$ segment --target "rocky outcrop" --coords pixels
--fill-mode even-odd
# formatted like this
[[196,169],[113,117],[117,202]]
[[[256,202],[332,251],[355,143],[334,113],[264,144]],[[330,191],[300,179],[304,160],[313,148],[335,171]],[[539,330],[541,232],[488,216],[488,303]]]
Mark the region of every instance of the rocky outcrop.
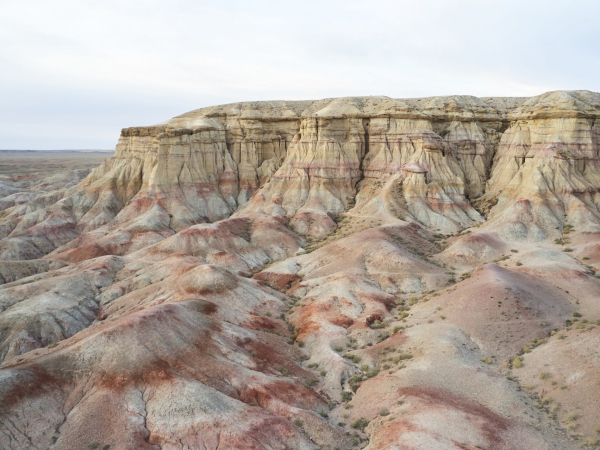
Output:
[[[559,450],[579,448],[567,434],[578,426],[574,415],[560,410],[553,396],[576,408],[560,389],[577,399],[589,398],[600,365],[589,351],[568,360],[561,353],[554,362],[558,379],[531,397],[516,383],[524,359],[527,376],[543,384],[539,370],[548,360],[542,345],[563,348],[561,326],[573,341],[600,321],[600,229],[599,172],[600,93],[551,92],[531,99],[457,96],[399,100],[382,97],[359,97],[292,102],[249,102],[199,109],[151,127],[124,128],[114,155],[74,187],[70,176],[48,181],[49,189],[6,189],[0,204],[0,369],[0,447],[14,449],[49,448],[301,448],[478,448]],[[582,421],[581,429],[589,439],[594,420]],[[590,403],[584,411],[597,418],[598,407]],[[587,376],[570,376],[571,367]]]
[[599,95],[585,91],[547,93],[530,99],[484,98],[461,96],[400,100],[383,97],[362,97],[293,102],[249,102],[195,110],[155,126],[123,129],[114,157],[95,170],[79,185],[61,194],[62,200],[49,194],[6,209],[0,225],[4,238],[0,244],[0,254],[6,259],[36,259],[52,251],[62,251],[103,238],[121,245],[101,249],[106,254],[127,254],[196,223],[213,222],[237,214],[256,212],[288,218],[291,227],[299,233],[321,238],[335,228],[334,218],[345,210],[368,203],[376,192],[373,183],[395,176],[396,194],[392,200],[396,216],[444,232],[455,232],[482,222],[483,218],[470,202],[481,196],[499,201],[490,217],[499,217],[494,226],[513,239],[542,239],[555,235],[552,230],[563,227],[565,212],[594,230],[600,217],[594,202],[600,181],[597,176]]

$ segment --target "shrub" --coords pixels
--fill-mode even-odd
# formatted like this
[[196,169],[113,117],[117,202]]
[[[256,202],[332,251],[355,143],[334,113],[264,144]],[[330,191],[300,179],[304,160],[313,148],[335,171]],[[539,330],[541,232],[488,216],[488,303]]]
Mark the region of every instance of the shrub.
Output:
[[339,346],[338,346],[334,348],[335,351],[339,353],[343,351],[343,347]]
[[99,443],[95,442],[93,442],[89,444],[88,448],[91,450],[97,449],[99,447]]
[[289,374],[289,370],[288,369],[284,367],[285,368],[281,368],[280,371],[283,374],[281,375],[287,376]]
[[573,250],[573,249],[566,247],[568,248],[564,248],[563,251],[564,252],[572,252]]
[[489,358],[482,358],[480,361],[486,364],[492,364],[492,360]]
[[362,431],[368,426],[369,422],[369,421],[364,418],[360,418],[351,423],[351,427],[354,429],[358,429]]
[[359,356],[352,354],[348,353],[344,355],[345,357],[350,359],[353,363],[358,364],[360,361],[361,360]]
[[389,415],[390,414],[389,410],[385,409],[382,409],[380,412],[380,416],[384,417]]
[[298,347],[303,348],[305,344],[303,341],[297,341]]
[[347,391],[343,391],[341,396],[343,401],[344,401],[346,402],[351,401],[352,397],[352,393],[351,393]]
[[512,365],[514,369],[515,368],[521,368],[523,365],[523,359],[520,357],[516,357],[513,361]]
[[316,382],[317,381],[311,378],[308,378],[306,381],[306,386],[308,387],[312,387]]
[[517,261],[516,264],[516,266],[522,266],[523,264],[521,262]]
[[295,418],[294,424],[298,427],[300,428],[303,427],[303,421],[301,419],[297,418],[296,420]]
[[375,367],[372,369],[367,371],[365,374],[367,378],[371,378],[375,376],[379,373],[379,368]]
[[107,444],[103,446],[102,449],[103,450],[109,450],[110,448],[110,444]]
[[511,249],[511,252],[516,253],[518,253],[518,250],[516,249]]
[[327,371],[325,370],[321,370],[320,372],[320,376],[324,377],[325,375],[326,377]]
[[384,328],[388,325],[384,322],[382,322],[378,320],[376,320],[369,326],[373,329],[379,329]]
[[551,375],[547,372],[540,372],[538,376],[539,376],[539,379],[544,380],[544,379],[548,379],[550,376]]
[[338,425],[340,427],[345,427],[346,423],[345,425],[345,422],[338,422],[337,426]]
[[387,332],[382,332],[378,337],[378,342],[381,342],[390,337],[390,334]]
[[588,257],[584,257],[581,259],[588,261],[586,260],[590,260],[590,258]]
[[319,414],[324,418],[327,418],[328,417],[328,413],[326,411],[322,410],[318,412],[320,413]]
[[573,317],[578,318],[582,317],[582,315],[578,312],[573,312],[572,315]]
[[363,377],[362,375],[354,374],[349,380],[349,384],[353,392],[356,392],[359,386],[361,381],[363,381]]

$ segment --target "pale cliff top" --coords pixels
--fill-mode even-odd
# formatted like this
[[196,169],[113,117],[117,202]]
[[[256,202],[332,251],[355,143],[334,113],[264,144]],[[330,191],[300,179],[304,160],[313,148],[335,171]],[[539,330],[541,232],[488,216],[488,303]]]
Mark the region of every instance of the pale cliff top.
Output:
[[[487,121],[500,121],[504,120],[585,117],[600,117],[600,93],[582,90],[571,91],[551,91],[535,97],[477,97],[465,95],[442,96],[423,98],[395,99],[383,96],[327,98],[329,99],[292,101],[282,100],[241,102],[207,107],[191,111],[151,127],[145,127],[147,134],[163,129],[222,128],[222,121],[237,120],[286,121],[309,117],[338,118],[349,118],[392,117],[410,119],[446,120],[468,121],[472,120]],[[139,127],[133,127],[125,130],[144,129]]]

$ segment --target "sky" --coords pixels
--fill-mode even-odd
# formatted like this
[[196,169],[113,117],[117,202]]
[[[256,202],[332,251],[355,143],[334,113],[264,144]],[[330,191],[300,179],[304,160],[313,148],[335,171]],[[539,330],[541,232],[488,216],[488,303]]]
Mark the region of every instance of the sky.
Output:
[[415,0],[321,1],[248,0],[206,1],[102,0],[0,0],[0,149],[114,149],[121,128],[155,124],[199,107],[241,101],[287,99],[313,99],[344,96],[383,95],[398,98],[459,94],[481,96],[532,96],[559,89],[585,89],[600,92],[600,1],[573,0]]

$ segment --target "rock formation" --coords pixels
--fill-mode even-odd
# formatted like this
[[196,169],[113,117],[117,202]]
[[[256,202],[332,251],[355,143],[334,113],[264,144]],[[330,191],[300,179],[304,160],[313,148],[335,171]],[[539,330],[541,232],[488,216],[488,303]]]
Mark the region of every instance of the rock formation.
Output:
[[304,101],[249,102],[198,109],[151,127],[123,128],[115,153],[76,185],[72,174],[47,181],[44,190],[0,185],[0,362],[0,447],[9,449],[134,448],[161,449],[282,448],[451,449],[575,449],[584,443],[593,448],[598,405],[576,403],[599,395],[600,358],[592,350],[600,321],[600,241],[600,94],[586,91],[558,91],[531,98],[480,98],[461,96],[408,99],[360,97]]

